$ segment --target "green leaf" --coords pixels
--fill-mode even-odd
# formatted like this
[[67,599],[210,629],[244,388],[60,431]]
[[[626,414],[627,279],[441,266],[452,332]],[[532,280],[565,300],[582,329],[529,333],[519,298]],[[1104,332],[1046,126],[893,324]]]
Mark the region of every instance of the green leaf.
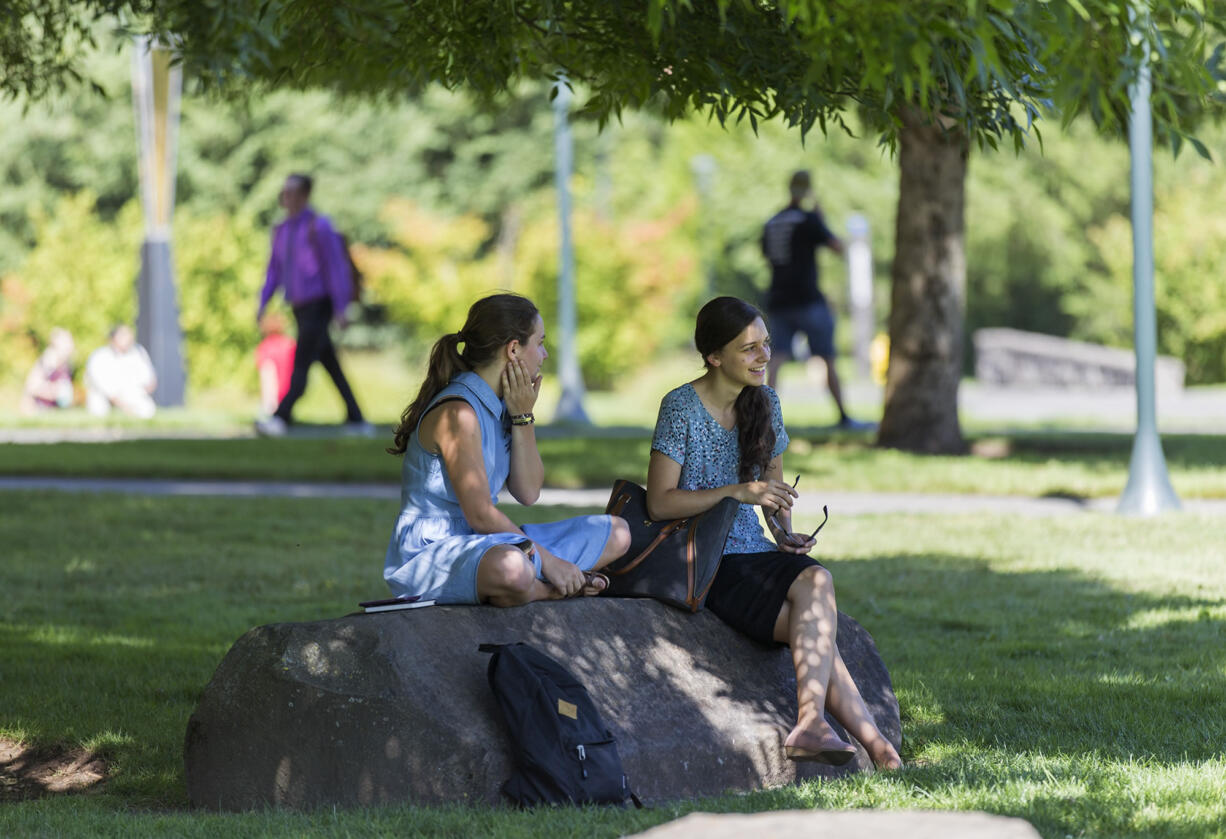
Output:
[[1187,139],[1202,158],[1208,161],[1213,161],[1213,157],[1208,149],[1201,141],[1194,137],[1189,136]]
[[1091,15],[1081,0],[1066,0],[1069,6],[1073,8],[1082,19],[1088,23],[1091,19]]

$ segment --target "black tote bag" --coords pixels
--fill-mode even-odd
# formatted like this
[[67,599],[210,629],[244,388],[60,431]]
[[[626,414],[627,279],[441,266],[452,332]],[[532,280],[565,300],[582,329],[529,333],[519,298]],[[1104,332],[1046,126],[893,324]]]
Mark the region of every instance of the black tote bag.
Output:
[[602,569],[611,583],[603,596],[652,598],[681,609],[696,613],[702,608],[721,561],[725,544],[740,503],[728,496],[706,512],[684,519],[654,521],[648,516],[645,489],[629,480],[616,480],[605,513],[623,517],[628,523],[631,536],[630,547],[624,556]]

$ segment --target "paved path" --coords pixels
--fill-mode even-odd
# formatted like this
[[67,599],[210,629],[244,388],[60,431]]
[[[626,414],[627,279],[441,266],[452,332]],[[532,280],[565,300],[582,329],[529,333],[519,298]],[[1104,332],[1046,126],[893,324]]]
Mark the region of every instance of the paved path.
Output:
[[[0,491],[48,490],[95,493],[103,492],[174,496],[202,496],[385,499],[395,503],[399,498],[399,486],[386,484],[318,483],[300,482],[180,480],[40,477],[0,477]],[[1114,497],[1081,500],[1065,498],[1040,498],[1015,496],[852,492],[832,491],[819,497],[815,494],[802,496],[795,510],[797,516],[820,517],[823,503],[832,513],[852,515],[882,513],[956,514],[978,512],[999,512],[1032,516],[1065,515],[1086,512],[1113,512],[1118,499]],[[608,489],[561,489],[545,488],[538,504],[583,507],[601,507],[608,501]],[[1184,511],[1226,516],[1226,499],[1183,499]]]

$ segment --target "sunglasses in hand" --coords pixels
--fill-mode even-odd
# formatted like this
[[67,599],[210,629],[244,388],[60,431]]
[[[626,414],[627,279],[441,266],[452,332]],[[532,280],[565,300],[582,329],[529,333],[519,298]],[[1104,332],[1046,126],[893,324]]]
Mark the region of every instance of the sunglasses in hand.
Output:
[[[782,526],[777,517],[777,511],[773,511],[766,516],[767,523],[773,530],[782,532],[789,543],[794,546],[799,546],[810,540],[814,539],[827,522],[829,515],[827,506],[823,505],[824,519],[813,532],[803,539],[797,534],[790,533]],[[798,484],[800,477],[799,473],[791,486],[794,490]]]

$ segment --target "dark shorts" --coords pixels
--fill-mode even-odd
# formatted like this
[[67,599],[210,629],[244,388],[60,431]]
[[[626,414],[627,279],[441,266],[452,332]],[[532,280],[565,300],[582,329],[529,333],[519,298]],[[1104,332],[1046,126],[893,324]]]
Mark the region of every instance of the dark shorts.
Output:
[[800,573],[821,563],[809,557],[777,551],[756,553],[724,555],[706,601],[706,607],[727,624],[753,639],[765,643],[774,643],[774,628],[790,587]]
[[797,333],[804,334],[807,338],[810,354],[823,358],[834,358],[836,354],[834,343],[835,317],[826,302],[816,302],[792,308],[768,311],[769,327],[772,344],[776,352],[791,356],[794,338]]

